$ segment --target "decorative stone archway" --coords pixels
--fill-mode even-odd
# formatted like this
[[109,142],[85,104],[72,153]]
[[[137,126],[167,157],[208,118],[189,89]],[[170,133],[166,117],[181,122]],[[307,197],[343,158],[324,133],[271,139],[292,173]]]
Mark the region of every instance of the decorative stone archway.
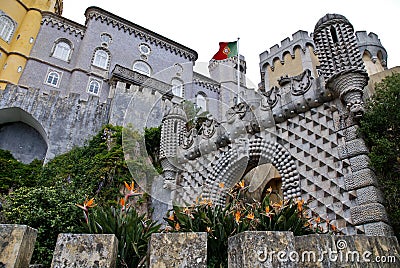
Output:
[[210,164],[213,168],[205,181],[204,186],[203,196],[221,204],[225,203],[226,196],[222,194],[219,188],[219,184],[223,183],[228,189],[236,183],[251,169],[264,164],[272,164],[278,171],[282,178],[282,189],[283,197],[289,199],[301,196],[300,183],[300,179],[295,162],[291,155],[283,146],[276,142],[263,139],[263,138],[254,136],[252,139],[244,140],[240,143],[235,143],[235,146],[230,146],[231,148]]
[[48,149],[48,140],[46,132],[40,123],[31,115],[25,111],[17,107],[0,109],[0,147],[1,149],[10,151],[16,159],[24,163],[30,163],[35,159],[44,160]]

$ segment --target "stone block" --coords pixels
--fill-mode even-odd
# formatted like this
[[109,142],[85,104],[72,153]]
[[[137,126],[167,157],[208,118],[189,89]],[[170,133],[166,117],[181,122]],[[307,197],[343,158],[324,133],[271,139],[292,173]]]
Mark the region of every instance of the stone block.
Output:
[[12,268],[29,267],[30,261],[32,256],[37,235],[37,230],[25,225],[7,224],[0,224],[0,267]]
[[257,232],[244,232],[229,238],[228,247],[228,267],[237,268],[269,267],[273,268],[286,267],[284,268],[297,267],[296,264],[290,261],[290,253],[295,252],[294,241],[294,237],[292,232],[281,232],[259,231]]
[[360,155],[349,159],[351,167],[352,172],[356,172],[364,169],[368,169],[370,166],[370,160],[368,156],[366,155]]
[[369,236],[392,236],[394,235],[392,227],[386,223],[382,222],[375,222],[371,223],[368,223],[363,225],[365,234]]
[[112,268],[116,267],[116,263],[118,251],[118,239],[112,234],[73,234],[61,233],[58,237],[52,261],[51,268],[81,267],[92,268],[103,267]]
[[149,244],[149,268],[176,268],[207,267],[207,233],[156,233],[151,236]]
[[352,174],[345,175],[344,179],[346,188],[349,191],[369,186],[377,186],[378,184],[376,174],[370,169],[364,169],[359,171],[351,173]]
[[339,146],[338,148],[339,156],[340,159],[344,159],[352,157],[363,154],[367,154],[370,152],[369,151],[365,143],[362,139],[353,139],[355,140],[348,141],[344,144]]
[[356,190],[357,196],[356,202],[357,200],[357,205],[361,205],[371,203],[379,203],[383,204],[384,203],[384,199],[380,191],[377,187],[373,186],[370,186],[366,187]]
[[358,267],[362,268],[373,267],[395,267],[400,261],[399,255],[400,249],[396,237],[392,236],[387,237],[367,236],[363,235],[341,236],[322,235],[315,234],[311,235],[295,237],[296,252],[299,257],[297,263],[299,268],[312,267],[327,267],[331,268],[352,267]]
[[351,214],[353,221],[354,225],[358,225],[367,223],[384,221],[382,222],[388,222],[388,219],[385,208],[382,204],[376,203],[369,203],[351,208]]

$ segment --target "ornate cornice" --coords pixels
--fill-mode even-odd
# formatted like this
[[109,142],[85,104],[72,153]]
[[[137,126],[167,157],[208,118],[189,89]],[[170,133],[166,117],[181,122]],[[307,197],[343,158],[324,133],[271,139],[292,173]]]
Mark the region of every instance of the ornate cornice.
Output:
[[209,78],[198,73],[194,72],[193,75],[193,83],[207,89],[211,90],[215,92],[219,92],[221,86],[220,83],[217,82]]
[[117,64],[114,68],[110,79],[111,83],[114,80],[127,82],[147,88],[150,88],[159,92],[163,95],[170,94],[171,85],[156,79],[147,76]]
[[42,25],[44,24],[49,25],[53,27],[57,27],[58,29],[62,29],[66,32],[73,34],[78,37],[78,35],[81,39],[84,37],[86,29],[84,26],[77,23],[68,19],[61,17],[51,12],[48,12],[44,11],[43,13],[42,11]]
[[178,54],[192,61],[197,60],[198,56],[197,52],[189,48],[167,38],[149,30],[131,22],[106,11],[100,8],[96,7],[90,7],[85,11],[86,21],[86,26],[89,19],[99,20],[108,24],[111,24],[119,29],[129,32],[129,34],[133,34],[134,36],[166,49],[173,53]]

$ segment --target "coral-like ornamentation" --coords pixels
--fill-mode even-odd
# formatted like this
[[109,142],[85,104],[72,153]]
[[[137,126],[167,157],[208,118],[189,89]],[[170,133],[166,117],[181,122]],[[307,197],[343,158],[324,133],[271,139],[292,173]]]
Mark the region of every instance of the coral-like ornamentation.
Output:
[[196,128],[192,128],[191,130],[186,133],[185,134],[183,138],[183,142],[182,146],[184,149],[188,149],[192,146],[197,135],[197,133]]
[[310,89],[312,82],[313,77],[311,75],[311,71],[307,68],[305,71],[300,74],[299,75],[290,77],[286,75],[285,77],[281,77],[278,81],[279,85],[282,87],[290,83],[290,89],[292,94],[296,96],[301,95],[305,93]]
[[236,118],[241,119],[242,119],[245,117],[246,113],[249,109],[249,107],[246,103],[240,102],[242,103],[237,104],[231,108],[226,112],[226,117],[229,123],[232,123],[236,121]]
[[268,105],[272,108],[273,107],[277,104],[280,97],[281,97],[280,92],[278,87],[274,86],[269,90],[261,93],[266,97]]
[[208,139],[212,137],[215,133],[216,129],[215,128],[215,122],[212,118],[208,118],[203,122],[202,127],[202,134],[204,138]]

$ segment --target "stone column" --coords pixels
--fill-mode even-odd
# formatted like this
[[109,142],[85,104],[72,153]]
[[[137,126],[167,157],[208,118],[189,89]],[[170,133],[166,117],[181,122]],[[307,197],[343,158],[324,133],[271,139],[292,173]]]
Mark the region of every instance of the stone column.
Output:
[[161,267],[166,268],[188,268],[197,267],[195,268],[207,267],[207,233],[156,233],[151,236],[149,247],[149,268],[156,268]]
[[0,267],[13,268],[28,267],[32,256],[37,235],[37,230],[25,225],[7,224],[0,224]]
[[295,251],[294,236],[292,232],[283,232],[261,231],[256,232],[244,232],[229,238],[228,247],[228,267],[235,268],[250,268],[257,267],[280,268],[297,268],[296,263],[290,261],[291,255]]
[[103,267],[112,268],[116,267],[116,263],[118,251],[118,239],[112,234],[73,234],[61,233],[58,237],[52,261],[51,268],[83,267]]

